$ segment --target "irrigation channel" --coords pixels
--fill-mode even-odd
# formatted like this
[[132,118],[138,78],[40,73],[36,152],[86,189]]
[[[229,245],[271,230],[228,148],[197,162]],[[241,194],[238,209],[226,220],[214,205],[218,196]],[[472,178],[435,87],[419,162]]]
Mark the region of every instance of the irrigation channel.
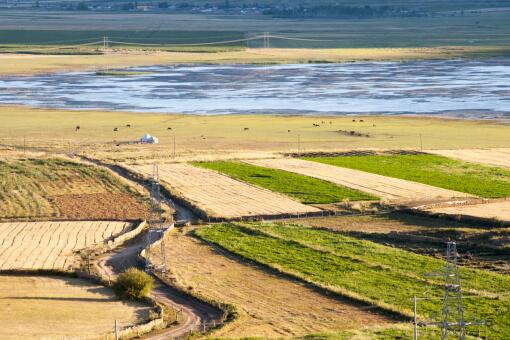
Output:
[[129,69],[133,74],[128,76],[114,75],[99,76],[94,72],[77,72],[20,77],[0,77],[0,104],[21,104],[33,106],[72,109],[98,109],[146,112],[204,114],[245,113],[328,114],[437,114],[468,118],[510,118],[508,95],[510,91],[510,57],[476,60],[443,60],[396,62],[365,62],[334,64],[253,65],[187,65],[136,67]]

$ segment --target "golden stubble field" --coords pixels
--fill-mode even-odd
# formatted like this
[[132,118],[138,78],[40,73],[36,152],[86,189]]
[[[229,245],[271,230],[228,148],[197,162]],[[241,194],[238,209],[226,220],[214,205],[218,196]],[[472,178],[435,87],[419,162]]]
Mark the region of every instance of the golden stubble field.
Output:
[[124,327],[145,322],[149,317],[150,307],[141,303],[119,301],[111,289],[79,279],[52,276],[46,277],[25,275],[19,276],[0,275],[0,338],[12,340],[17,339],[84,339],[105,338],[100,335],[113,332],[114,320],[118,320],[120,327]]
[[362,329],[377,326],[387,326],[395,323],[385,317],[378,314],[372,309],[342,300],[326,296],[301,284],[264,271],[223,254],[192,237],[176,231],[169,234],[166,245],[168,267],[180,286],[192,288],[197,293],[219,302],[234,304],[240,315],[239,319],[214,333],[214,336],[234,338],[249,337],[279,337],[300,336],[313,333],[330,332],[351,329]]
[[[206,213],[208,217],[233,218],[256,216],[273,216],[287,214],[302,214],[319,212],[319,209],[302,204],[283,195],[239,181],[215,171],[196,167],[188,164],[177,163],[173,164],[159,164],[159,177],[167,185],[176,196],[181,197],[194,206]],[[152,165],[139,165],[130,167],[145,176],[152,176]]]
[[474,149],[452,150],[431,150],[430,153],[432,153],[465,161],[474,162],[494,166],[498,166],[503,167],[510,168],[510,148],[497,148],[495,149]]
[[102,221],[49,221],[45,222],[14,222],[0,223],[0,270],[59,270],[63,271],[70,270],[77,262],[77,251],[90,247],[100,245],[106,240],[132,229],[133,224],[124,222]]

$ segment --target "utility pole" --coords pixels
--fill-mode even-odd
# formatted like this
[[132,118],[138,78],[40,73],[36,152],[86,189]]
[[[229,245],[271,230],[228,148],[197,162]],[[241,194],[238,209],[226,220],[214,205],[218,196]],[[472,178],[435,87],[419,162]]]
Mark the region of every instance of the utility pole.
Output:
[[264,32],[263,37],[263,47],[265,48],[269,48],[270,46],[270,41],[269,32]]
[[116,319],[114,324],[115,332],[115,340],[119,340],[118,329],[118,323]]
[[24,135],[23,140],[23,150],[25,156],[26,154],[26,138]]
[[176,137],[174,134],[173,139],[173,157],[175,160],[176,156]]
[[419,134],[420,140],[420,149],[422,153],[423,151],[423,147],[422,138],[422,134],[421,133]]
[[300,136],[298,133],[298,157],[299,157],[301,152],[300,141]]
[[[103,39],[103,54],[106,56],[108,56],[109,40],[107,36],[104,36]],[[108,64],[106,64],[106,65],[106,69],[108,72],[109,68]]]
[[413,340],[417,340],[417,335],[418,337],[417,330],[417,301],[416,294],[413,298],[414,304],[414,316],[413,333]]

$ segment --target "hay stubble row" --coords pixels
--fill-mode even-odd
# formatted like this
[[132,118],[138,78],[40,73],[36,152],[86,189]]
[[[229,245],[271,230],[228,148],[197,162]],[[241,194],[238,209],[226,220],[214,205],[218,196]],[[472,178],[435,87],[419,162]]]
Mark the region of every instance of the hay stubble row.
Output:
[[430,153],[453,158],[469,162],[473,162],[478,163],[495,166],[510,168],[510,148],[495,148],[493,149],[467,149],[445,150],[435,150],[427,151]]
[[264,167],[268,167],[296,173],[328,181],[343,186],[365,192],[390,201],[412,201],[442,199],[449,199],[455,197],[469,197],[470,195],[463,193],[405,180],[383,176],[362,171],[351,169],[298,159],[288,158],[281,158],[277,159],[264,159],[244,161],[250,164]]
[[[186,164],[160,164],[159,169],[160,179],[168,185],[174,193],[205,212],[209,217],[222,218],[236,218],[254,216],[275,216],[285,214],[302,214],[320,212],[317,208],[307,206],[282,195],[239,181],[215,171],[199,168]],[[152,175],[152,165],[135,165],[134,170],[147,176]]]
[[107,221],[63,221],[49,222],[14,222],[0,223],[0,270],[68,270],[72,268],[76,259],[76,252],[82,249],[101,244],[105,240],[131,229],[131,223]]

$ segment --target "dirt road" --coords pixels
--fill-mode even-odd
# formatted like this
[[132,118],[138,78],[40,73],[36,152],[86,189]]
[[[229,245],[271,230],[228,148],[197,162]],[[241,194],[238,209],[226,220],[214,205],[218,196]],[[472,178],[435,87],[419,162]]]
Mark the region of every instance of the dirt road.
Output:
[[[157,340],[161,339],[183,338],[193,331],[202,331],[205,325],[209,325],[220,322],[223,316],[223,312],[207,304],[181,292],[167,285],[160,280],[156,278],[152,292],[152,297],[159,302],[178,312],[178,317],[179,323],[166,329],[145,336],[144,338]],[[128,244],[122,247],[102,258],[97,263],[97,267],[103,276],[113,279],[120,273],[126,269],[132,267],[143,268],[143,265],[139,259],[138,255],[143,249],[146,235],[142,234]]]

